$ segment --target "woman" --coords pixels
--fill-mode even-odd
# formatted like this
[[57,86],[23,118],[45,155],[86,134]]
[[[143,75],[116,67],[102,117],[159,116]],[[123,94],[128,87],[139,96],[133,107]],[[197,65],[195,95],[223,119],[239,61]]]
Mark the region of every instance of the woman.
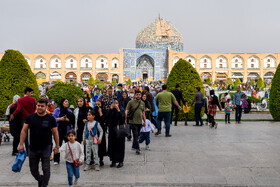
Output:
[[107,156],[106,138],[107,127],[105,125],[105,118],[104,114],[105,114],[104,110],[102,108],[102,104],[101,100],[98,100],[98,98],[95,102],[95,120],[100,123],[100,124],[102,128],[104,133],[103,134],[101,144],[98,145],[98,155],[100,159],[100,166],[104,166],[104,164],[103,160],[104,156]]
[[115,100],[115,103],[117,104],[111,104],[109,112],[110,120],[109,124],[108,151],[111,162],[110,168],[111,167],[115,167],[117,162],[118,164],[117,168],[119,168],[123,167],[123,163],[125,154],[125,138],[117,138],[115,128],[118,125],[123,125],[124,123],[124,119],[117,100]]
[[145,111],[146,119],[149,119],[151,122],[151,106],[150,102],[147,101],[147,97],[145,93],[142,97],[142,100],[145,104]]
[[77,107],[74,111],[75,121],[75,128],[77,140],[80,144],[83,140],[83,133],[85,124],[87,121],[87,114],[89,110],[89,107],[86,106],[85,98],[79,97],[77,101],[78,109]]
[[119,104],[123,109],[126,109],[126,107],[128,103],[131,99],[132,98],[128,97],[127,92],[123,92],[122,94],[122,98],[120,99]]
[[215,122],[214,118],[216,114],[217,109],[217,105],[219,108],[221,112],[221,108],[222,109],[220,104],[218,100],[218,97],[215,95],[214,90],[210,90],[210,95],[208,104],[209,124],[210,122],[209,127],[211,128],[215,127],[216,130],[218,123]]
[[[69,108],[68,110],[69,104],[69,102],[67,98],[62,98],[60,102],[60,107],[54,110],[53,115],[57,122],[59,135],[59,146],[61,146],[63,141],[63,139],[66,143],[68,141],[67,136],[67,131],[74,128],[73,125],[74,123],[75,125],[75,118],[71,110]],[[54,155],[54,165],[59,164],[60,160],[60,155],[59,153]]]
[[[14,139],[13,141],[13,145],[12,156],[15,156],[18,152],[17,148],[20,141],[20,135],[22,127],[21,122],[21,115],[19,112],[19,114],[15,116],[13,120],[9,121],[10,128],[10,132]],[[13,103],[7,107],[6,114],[5,114],[10,120],[10,114],[11,114],[16,110],[17,106],[17,102],[20,97],[19,95],[15,95],[13,98]]]

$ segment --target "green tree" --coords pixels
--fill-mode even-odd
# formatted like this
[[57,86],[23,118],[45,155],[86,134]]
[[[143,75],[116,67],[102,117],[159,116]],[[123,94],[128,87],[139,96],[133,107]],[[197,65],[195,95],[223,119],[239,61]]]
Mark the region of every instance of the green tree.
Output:
[[126,86],[132,85],[132,82],[130,78],[126,83]]
[[261,77],[260,77],[257,82],[257,85],[259,89],[264,90],[262,89],[266,86],[265,85]]
[[278,65],[276,72],[272,80],[271,88],[270,92],[269,103],[269,110],[274,120],[275,120],[279,121],[280,119],[280,85],[280,65]]
[[209,77],[208,77],[205,82],[205,84],[206,84],[210,85],[211,83],[211,81]]
[[48,90],[47,94],[50,99],[54,99],[55,102],[59,105],[61,99],[63,98],[67,98],[69,101],[69,105],[75,105],[73,106],[77,107],[77,100],[79,97],[83,97],[83,91],[73,83],[67,83],[59,82],[55,82],[53,86]]
[[226,83],[225,81],[226,86],[231,85],[233,85],[233,82],[231,78],[229,78],[231,77],[227,78]]
[[93,85],[95,82],[93,77],[91,76],[88,81],[87,83],[88,87],[89,85]]
[[112,86],[115,86],[117,83],[116,79],[113,79],[112,84],[111,82]]
[[[190,105],[194,97],[195,93],[195,89],[197,86],[201,87],[201,92],[204,93],[204,91],[203,84],[198,73],[193,67],[190,63],[182,59],[180,59],[175,65],[172,69],[169,75],[166,83],[169,91],[175,89],[176,84],[179,84],[181,88],[182,94],[183,92],[183,98],[188,101],[188,105]],[[194,107],[192,107],[189,113],[189,118],[190,120],[194,120]],[[180,113],[179,118],[180,120],[184,119],[184,117],[183,113]]]
[[251,86],[255,86],[255,80],[252,80],[250,83]]
[[236,87],[236,86],[241,84],[241,82],[239,78],[237,78],[234,83],[234,87]]
[[39,97],[39,93],[38,84],[37,84],[35,75],[32,72],[27,62],[24,57],[19,51],[11,50],[7,50],[2,58],[0,62],[0,115],[4,114],[8,105],[12,103],[13,96],[16,95],[23,96],[24,94],[24,90],[26,87],[30,87],[34,90],[33,93],[35,98],[38,99]]

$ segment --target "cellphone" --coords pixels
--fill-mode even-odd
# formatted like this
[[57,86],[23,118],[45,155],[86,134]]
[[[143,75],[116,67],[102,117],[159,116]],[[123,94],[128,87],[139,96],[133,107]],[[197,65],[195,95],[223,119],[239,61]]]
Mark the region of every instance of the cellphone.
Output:
[[116,102],[114,99],[112,103],[113,104],[114,104],[115,106]]

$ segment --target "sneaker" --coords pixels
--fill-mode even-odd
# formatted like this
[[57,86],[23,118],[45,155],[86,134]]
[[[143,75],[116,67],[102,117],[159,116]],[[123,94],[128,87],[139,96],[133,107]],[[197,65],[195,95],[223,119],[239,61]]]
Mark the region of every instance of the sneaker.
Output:
[[161,134],[161,132],[159,131],[156,133],[154,134],[157,135]]
[[98,165],[95,165],[95,171],[100,171],[100,169]]
[[165,137],[171,137],[173,135],[169,134],[166,134]]
[[137,151],[136,149],[136,154],[140,155],[141,153],[140,149],[138,149]]
[[77,185],[78,184],[78,180],[79,179],[75,178],[74,183],[74,185]]
[[86,165],[86,168],[85,166],[84,171],[87,171],[91,169],[90,165]]
[[214,128],[217,129],[218,123],[216,121]]
[[58,162],[54,162],[54,165],[58,165],[59,163]]
[[146,147],[146,150],[150,151],[151,150],[148,144]]

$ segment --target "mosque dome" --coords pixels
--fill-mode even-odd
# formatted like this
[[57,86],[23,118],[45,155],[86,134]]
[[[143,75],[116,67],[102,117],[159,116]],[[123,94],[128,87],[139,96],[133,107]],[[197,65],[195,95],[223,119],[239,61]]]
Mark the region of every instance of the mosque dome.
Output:
[[170,23],[160,17],[148,25],[138,33],[136,40],[136,48],[155,49],[168,49],[168,48],[175,51],[183,51],[183,38],[181,33]]

